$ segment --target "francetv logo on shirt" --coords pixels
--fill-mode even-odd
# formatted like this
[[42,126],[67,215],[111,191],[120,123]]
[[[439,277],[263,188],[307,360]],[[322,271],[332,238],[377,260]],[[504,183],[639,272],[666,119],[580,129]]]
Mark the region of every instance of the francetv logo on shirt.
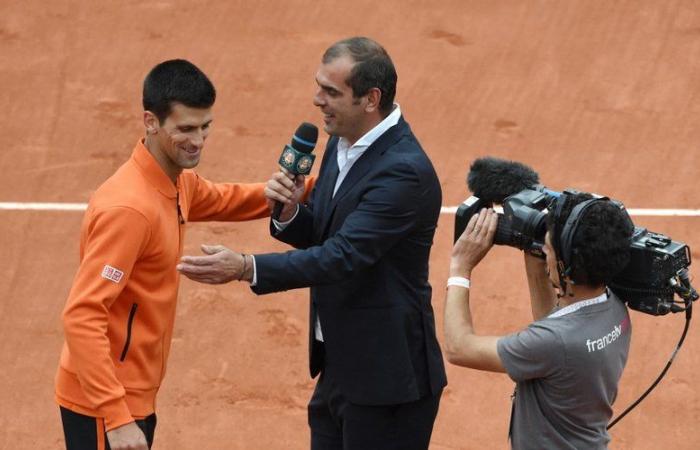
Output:
[[619,325],[615,325],[612,330],[608,333],[596,339],[587,339],[586,342],[587,349],[589,353],[605,349],[609,345],[616,341],[622,334],[628,330],[629,326],[629,318],[627,316]]

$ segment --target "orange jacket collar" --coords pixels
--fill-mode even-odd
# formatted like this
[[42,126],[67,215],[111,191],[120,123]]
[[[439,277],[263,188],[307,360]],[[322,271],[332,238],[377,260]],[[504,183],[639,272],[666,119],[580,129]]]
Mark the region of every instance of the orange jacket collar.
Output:
[[170,179],[144,144],[144,140],[140,139],[133,150],[132,157],[136,164],[142,172],[146,179],[159,191],[168,198],[176,198],[177,193],[177,189]]

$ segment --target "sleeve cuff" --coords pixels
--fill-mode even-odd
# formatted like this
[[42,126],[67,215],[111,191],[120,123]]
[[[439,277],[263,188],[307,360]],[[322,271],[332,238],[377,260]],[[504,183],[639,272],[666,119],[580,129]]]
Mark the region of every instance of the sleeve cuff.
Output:
[[[282,231],[295,219],[299,212],[300,208],[298,204],[296,206],[296,210],[292,218],[286,221],[282,222],[272,219],[273,224],[278,232]],[[255,281],[255,276],[254,279]]]
[[135,420],[131,414],[125,399],[121,397],[103,405],[100,409],[104,414],[105,430],[110,431],[114,429],[127,424]]
[[257,271],[255,257],[254,255],[250,255],[252,260],[253,270],[253,276],[250,286],[253,287],[257,285]]

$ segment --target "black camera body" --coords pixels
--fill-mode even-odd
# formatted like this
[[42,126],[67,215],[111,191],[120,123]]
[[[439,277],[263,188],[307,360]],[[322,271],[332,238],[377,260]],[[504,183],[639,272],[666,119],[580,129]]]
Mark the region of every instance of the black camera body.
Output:
[[[538,256],[543,257],[542,248],[546,231],[546,209],[553,199],[551,192],[541,187],[533,189],[525,189],[506,198],[503,203],[503,213],[500,215],[494,239],[494,244],[511,246],[531,253]],[[471,196],[457,208],[454,240],[456,241],[463,232],[470,218],[482,209],[493,205],[475,196]]]
[[[673,240],[662,234],[651,232],[644,228],[635,227],[630,243],[631,257],[630,262],[621,273],[617,275],[609,286],[618,297],[629,304],[630,308],[653,315],[661,315],[682,310],[674,301],[674,293],[685,295],[692,301],[698,297],[687,278],[687,269],[691,262],[690,249],[686,244]],[[529,189],[524,189],[505,198],[494,238],[494,244],[515,247],[539,257],[544,258],[542,250],[546,228],[546,216],[551,203],[562,194],[537,185]],[[457,208],[455,223],[455,241],[461,236],[470,218],[483,208],[492,206],[492,202],[486,202],[475,196],[471,196]],[[623,203],[612,200],[615,204],[624,209]],[[577,191],[567,190],[566,195]]]
[[[678,274],[686,271],[691,262],[690,248],[685,244],[674,240],[664,235],[648,231],[644,228],[635,227],[631,242],[631,248],[630,261],[623,271],[614,278],[609,287],[633,309],[654,315],[662,315],[666,314],[674,309],[673,297],[677,287],[673,281]],[[692,300],[698,299],[696,293]]]

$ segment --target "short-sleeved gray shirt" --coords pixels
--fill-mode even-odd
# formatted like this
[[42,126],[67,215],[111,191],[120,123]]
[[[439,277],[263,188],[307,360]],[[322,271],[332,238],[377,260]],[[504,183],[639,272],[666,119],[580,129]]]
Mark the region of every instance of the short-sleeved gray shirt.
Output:
[[613,294],[609,293],[593,299],[581,301],[560,309],[556,309],[547,317],[533,323],[523,331],[499,339],[497,346],[499,356],[508,374],[517,384],[511,428],[511,440],[513,449],[605,449],[610,439],[606,429],[612,414],[611,406],[616,397],[618,383],[627,359],[630,344],[631,326],[626,306]]

